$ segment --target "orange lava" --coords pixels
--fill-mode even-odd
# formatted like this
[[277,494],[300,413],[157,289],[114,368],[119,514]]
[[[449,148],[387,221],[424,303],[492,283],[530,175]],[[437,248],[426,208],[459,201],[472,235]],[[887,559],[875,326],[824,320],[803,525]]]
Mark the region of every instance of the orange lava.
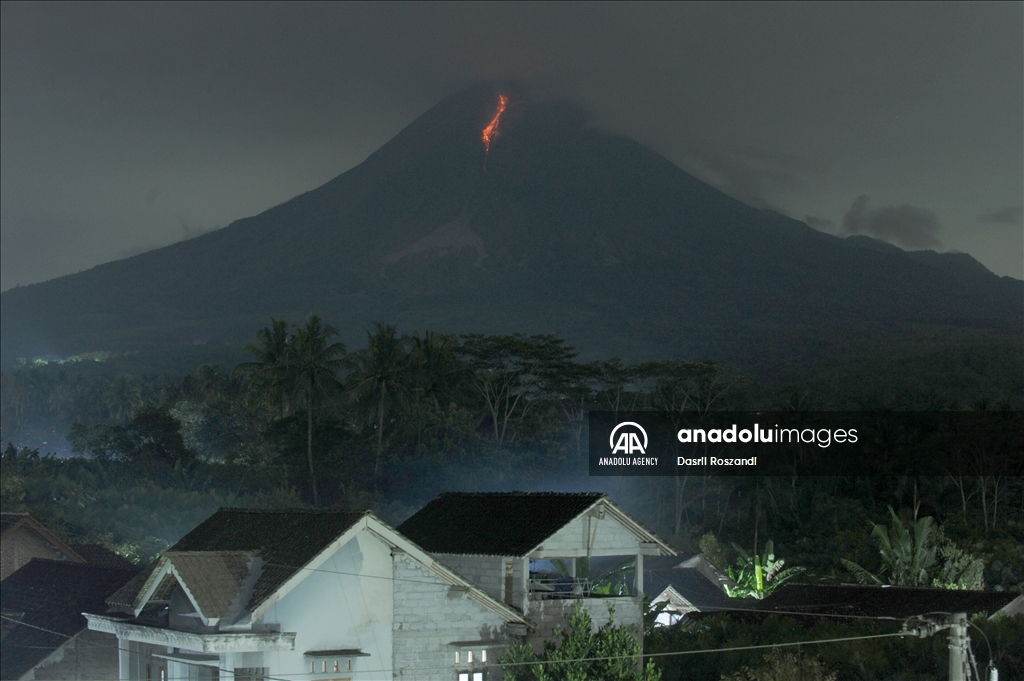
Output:
[[500,118],[506,109],[508,98],[503,95],[499,95],[499,103],[495,115],[488,125],[482,130],[482,140],[485,146],[485,152],[489,153],[490,146],[493,139],[499,135],[498,129]]

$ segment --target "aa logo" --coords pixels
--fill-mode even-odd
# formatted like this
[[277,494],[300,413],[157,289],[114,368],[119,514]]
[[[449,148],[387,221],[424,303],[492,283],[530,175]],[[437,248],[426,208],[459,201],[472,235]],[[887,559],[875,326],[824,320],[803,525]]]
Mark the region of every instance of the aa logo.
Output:
[[611,432],[609,443],[613,454],[619,453],[630,454],[645,454],[648,443],[648,436],[643,427],[634,422],[624,422],[617,425]]

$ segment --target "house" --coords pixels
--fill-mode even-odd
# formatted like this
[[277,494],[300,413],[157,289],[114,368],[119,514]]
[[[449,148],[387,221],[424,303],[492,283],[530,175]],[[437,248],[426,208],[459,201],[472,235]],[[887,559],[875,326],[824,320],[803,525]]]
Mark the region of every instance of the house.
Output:
[[952,590],[939,588],[884,585],[787,583],[762,600],[750,598],[729,598],[707,579],[700,585],[695,570],[672,569],[664,572],[671,573],[663,591],[651,601],[668,603],[659,619],[661,625],[674,624],[685,617],[695,619],[718,613],[728,613],[732,616],[756,620],[772,615],[783,615],[812,621],[824,616],[833,619],[870,619],[902,621],[918,618],[940,618],[957,613],[986,616],[991,619],[1002,616],[1024,615],[1024,595],[1016,592]]
[[[589,611],[596,626],[608,622],[608,605],[614,608],[616,623],[636,627],[638,637],[643,635],[644,557],[676,554],[666,543],[616,505],[603,493],[448,493],[440,495],[398,527],[400,532],[495,599],[520,612],[531,624],[527,640],[537,646],[553,635],[577,606]],[[596,578],[601,564],[610,568],[618,567],[616,585],[601,585]]]
[[34,558],[70,561],[80,563],[87,562],[75,550],[26,513],[1,513],[0,518],[0,580],[4,580]]
[[841,616],[846,615],[859,618],[900,619],[926,615],[964,613],[970,615],[983,614],[988,617],[1024,614],[1024,595],[1015,592],[952,590],[939,588],[883,585],[867,585],[785,584],[758,604],[756,609],[778,613]]
[[447,679],[473,681],[498,677],[487,670],[509,645],[525,635],[527,622],[523,614],[454,572],[369,512],[221,509],[174,545],[151,567],[108,599],[111,610],[95,609],[86,613],[90,630],[114,635],[118,642],[118,667],[112,675],[124,680],[217,679],[244,681],[273,678],[328,679]]
[[0,636],[0,680],[11,681],[53,680],[102,681],[109,679],[111,670],[116,672],[118,655],[117,639],[112,635],[88,630],[83,612],[105,609],[105,599],[131,580],[138,571],[133,565],[126,569],[57,560],[35,558],[0,583],[0,602],[2,606],[2,632]]
[[83,558],[86,563],[94,565],[124,569],[131,569],[135,566],[131,561],[116,553],[103,545],[95,544],[70,544],[71,549],[76,553]]
[[690,554],[677,557],[656,558],[645,564],[645,584],[651,597],[651,605],[656,607],[663,603],[656,619],[656,626],[665,626],[677,623],[690,613],[699,612],[712,612],[731,608],[735,602],[727,596],[723,586],[734,582],[701,554]]

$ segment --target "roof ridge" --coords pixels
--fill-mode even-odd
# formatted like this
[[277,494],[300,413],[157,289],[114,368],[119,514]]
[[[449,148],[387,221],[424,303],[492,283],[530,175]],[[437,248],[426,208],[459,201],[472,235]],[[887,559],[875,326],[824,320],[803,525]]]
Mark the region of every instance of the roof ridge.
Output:
[[295,508],[277,508],[269,509],[237,507],[218,507],[218,512],[244,513],[257,514],[282,514],[286,513],[297,514],[320,515],[353,514],[364,515],[372,511],[366,510],[321,509]]
[[604,492],[569,492],[537,491],[533,492],[521,491],[495,492],[474,492],[453,491],[449,492],[442,492],[437,496],[453,496],[457,495],[464,496],[559,496],[567,497],[572,496],[582,497],[580,496],[605,497],[609,495]]
[[176,551],[172,550],[168,550],[163,553],[163,556],[188,555],[240,555],[251,556],[258,555],[259,549],[252,549],[250,550],[180,550]]
[[86,562],[78,562],[70,560],[55,559],[40,557],[33,557],[26,565],[33,562],[37,562],[59,566],[65,566],[70,568],[79,570],[84,569],[111,570],[115,570],[124,572],[129,571],[135,571],[140,569],[138,565],[133,564],[129,567],[120,567],[113,565],[101,564]]

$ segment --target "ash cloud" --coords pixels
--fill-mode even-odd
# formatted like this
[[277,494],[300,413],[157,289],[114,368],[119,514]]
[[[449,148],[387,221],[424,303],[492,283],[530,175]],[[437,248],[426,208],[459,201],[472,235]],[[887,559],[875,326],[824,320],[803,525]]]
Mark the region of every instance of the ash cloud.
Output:
[[1019,225],[1024,221],[1024,206],[1009,206],[993,211],[987,213],[980,217],[981,223],[994,224]]
[[865,234],[908,249],[919,249],[938,248],[942,245],[936,234],[940,228],[938,217],[933,211],[907,204],[874,208],[868,207],[869,199],[868,195],[859,195],[842,219],[842,232],[848,234]]

